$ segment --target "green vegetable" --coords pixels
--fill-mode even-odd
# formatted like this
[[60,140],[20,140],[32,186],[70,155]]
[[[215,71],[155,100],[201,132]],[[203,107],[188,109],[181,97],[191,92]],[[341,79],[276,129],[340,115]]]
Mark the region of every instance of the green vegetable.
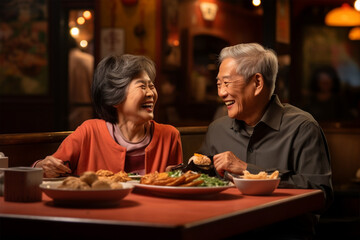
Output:
[[135,173],[137,172],[133,173],[128,173],[128,176],[139,176],[139,173]]
[[[202,173],[200,177],[195,180],[204,180],[204,183],[203,183],[197,186],[200,187],[210,187],[223,186],[227,186],[229,183],[229,181],[226,181],[221,179],[217,177],[212,177],[206,174]],[[181,170],[175,170],[177,171],[172,171],[168,173],[170,177],[178,177],[182,175],[183,174]]]
[[230,183],[229,182],[216,177],[211,177],[206,174],[201,174],[201,175],[198,179],[198,180],[202,179],[205,182],[198,186],[214,187],[217,186],[226,186]]

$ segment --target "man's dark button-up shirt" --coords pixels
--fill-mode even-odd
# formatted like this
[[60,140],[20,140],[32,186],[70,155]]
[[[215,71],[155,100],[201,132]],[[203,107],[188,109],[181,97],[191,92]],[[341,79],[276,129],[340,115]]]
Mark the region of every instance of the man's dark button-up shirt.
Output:
[[325,137],[321,128],[314,118],[308,113],[289,104],[281,104],[277,96],[273,95],[265,112],[258,124],[254,127],[252,135],[249,135],[243,121],[232,119],[226,116],[216,120],[210,124],[205,140],[200,150],[200,152],[206,155],[215,155],[227,151],[231,151],[240,159],[248,163],[247,169],[252,173],[256,173],[260,171],[266,171],[270,172],[276,169],[280,171],[281,177],[281,181],[279,187],[288,188],[317,188],[323,190],[328,201],[332,200],[332,191],[331,174],[330,157]]

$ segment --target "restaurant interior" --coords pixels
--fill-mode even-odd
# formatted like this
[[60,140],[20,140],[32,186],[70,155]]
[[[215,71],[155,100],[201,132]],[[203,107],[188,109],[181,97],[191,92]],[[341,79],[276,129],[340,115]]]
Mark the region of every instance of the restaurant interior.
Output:
[[[359,127],[360,111],[360,40],[355,38],[351,39],[349,33],[357,27],[341,26],[330,26],[325,23],[325,18],[329,11],[346,3],[353,7],[355,0],[318,0],[306,1],[272,0],[262,1],[259,6],[254,6],[251,0],[228,0],[214,1],[188,0],[184,1],[172,0],[157,1],[127,0],[98,1],[94,0],[54,1],[39,0],[29,1],[2,1],[0,20],[1,24],[0,111],[0,133],[18,133],[73,130],[69,122],[71,103],[69,90],[70,84],[68,63],[70,47],[67,39],[74,35],[80,49],[93,57],[93,67],[109,52],[140,54],[147,55],[156,62],[157,70],[156,86],[159,94],[159,99],[155,112],[157,121],[178,126],[200,126],[207,125],[223,113],[222,104],[217,95],[215,80],[217,72],[217,55],[224,46],[246,42],[258,42],[277,51],[280,67],[277,81],[276,92],[283,102],[287,102],[310,111],[324,127]],[[339,73],[340,83],[338,91],[342,104],[335,109],[330,107],[324,109],[329,111],[324,113],[309,106],[313,92],[311,83],[312,73],[322,66],[333,67]],[[87,18],[82,15],[88,9]],[[84,103],[91,104],[88,98]]]
[[[156,64],[157,74],[155,83],[159,96],[155,111],[155,121],[180,127],[207,126],[215,119],[225,114],[224,105],[217,96],[216,79],[218,67],[216,58],[223,47],[240,43],[257,42],[276,51],[279,61],[279,71],[275,91],[282,102],[289,103],[312,113],[324,130],[332,157],[333,177],[337,195],[332,209],[327,218],[327,226],[337,226],[351,234],[359,236],[360,212],[360,154],[360,0],[266,0],[261,1],[243,0],[56,0],[5,0],[0,2],[0,135],[31,133],[71,131],[84,120],[96,117],[92,110],[88,87],[96,64],[105,56],[111,53],[122,54],[139,54],[149,56]],[[80,66],[69,66],[72,47],[69,39],[75,39],[77,47],[93,67],[81,70],[90,74],[90,78],[76,79],[83,88],[72,90],[71,70]],[[323,82],[324,88],[329,90],[329,95],[318,97],[314,74],[325,69],[330,70],[337,76],[335,82]],[[88,109],[87,114],[72,118],[72,111],[77,108]],[[331,15],[341,10],[354,15],[341,17]]]

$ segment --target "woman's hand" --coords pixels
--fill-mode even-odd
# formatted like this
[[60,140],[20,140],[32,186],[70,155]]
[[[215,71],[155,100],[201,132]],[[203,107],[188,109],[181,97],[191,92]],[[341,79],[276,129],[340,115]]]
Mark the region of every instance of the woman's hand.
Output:
[[46,158],[40,161],[36,164],[36,167],[40,167],[43,168],[43,176],[48,178],[52,178],[60,176],[62,174],[66,173],[70,173],[72,172],[70,168],[65,165],[63,161],[52,156],[47,156]]
[[241,174],[242,174],[245,169],[246,171],[247,165],[247,163],[241,160],[234,155],[231,151],[227,151],[227,152],[220,153],[213,156],[213,159],[214,165],[218,173],[222,176],[224,176],[224,172],[227,171],[230,173]]

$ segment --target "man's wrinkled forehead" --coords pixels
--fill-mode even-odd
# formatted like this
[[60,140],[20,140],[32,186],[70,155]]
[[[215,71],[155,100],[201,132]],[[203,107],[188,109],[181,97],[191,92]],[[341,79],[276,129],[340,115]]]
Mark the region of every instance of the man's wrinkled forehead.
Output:
[[238,65],[237,64],[235,60],[235,59],[230,58],[226,58],[220,65],[217,77],[220,78],[228,78],[233,77],[237,75],[238,75],[237,70]]

